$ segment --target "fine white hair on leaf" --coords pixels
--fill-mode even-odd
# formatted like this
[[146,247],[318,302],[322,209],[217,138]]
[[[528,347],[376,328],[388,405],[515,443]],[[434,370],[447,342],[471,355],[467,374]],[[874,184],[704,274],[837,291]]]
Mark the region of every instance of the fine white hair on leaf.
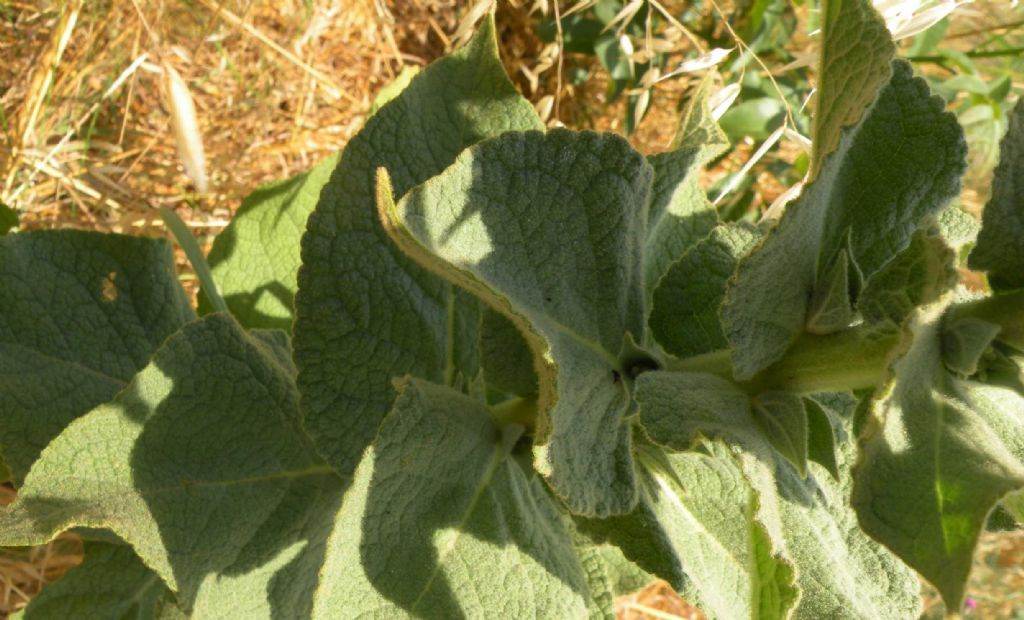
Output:
[[207,191],[207,178],[204,151],[195,108],[191,94],[183,78],[168,63],[163,66],[165,93],[168,99],[177,149],[186,173],[192,181],[197,191],[203,193]]

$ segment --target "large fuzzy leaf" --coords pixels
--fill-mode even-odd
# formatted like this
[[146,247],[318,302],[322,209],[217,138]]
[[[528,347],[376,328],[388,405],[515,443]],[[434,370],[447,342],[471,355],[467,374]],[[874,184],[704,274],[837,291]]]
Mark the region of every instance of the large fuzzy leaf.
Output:
[[479,308],[477,302],[408,259],[387,239],[374,210],[374,175],[381,166],[390,172],[398,195],[442,171],[469,145],[508,130],[537,129],[543,127],[530,104],[520,96],[506,76],[498,58],[492,18],[487,18],[477,35],[465,47],[439,61],[414,78],[402,93],[381,108],[349,143],[306,226],[296,300],[295,349],[305,422],[319,450],[341,474],[350,474],[394,400],[391,378],[410,374],[444,384],[474,379],[478,373],[477,335]]
[[[297,395],[285,337],[279,332],[246,334],[228,317],[216,313],[190,325],[171,338],[119,397],[78,420],[53,441],[30,473],[16,503],[0,516],[0,544],[34,544],[72,526],[107,527],[121,536],[174,591],[192,618],[335,618],[364,613],[400,617],[450,617],[464,613],[476,617],[516,617],[535,610],[542,617],[577,617],[585,613],[590,594],[570,534],[540,478],[526,473],[509,454],[523,428],[500,432],[484,405],[445,387],[409,379],[349,486],[316,456],[298,426]],[[109,575],[128,584],[136,569],[125,565]],[[104,609],[80,600],[82,616]]]
[[75,231],[25,232],[0,238],[0,449],[17,482],[21,481],[42,449],[71,421],[114,396],[146,362],[163,340],[195,316],[174,274],[172,250],[166,241]]
[[903,354],[891,367],[892,378],[875,404],[862,443],[862,455],[857,471],[853,502],[865,531],[888,547],[937,587],[951,612],[960,610],[977,540],[991,511],[1003,496],[1024,487],[1024,396],[1015,390],[956,377],[943,364],[941,323],[944,302],[919,310],[907,329]]
[[811,164],[811,178],[817,176],[827,156],[839,148],[842,130],[855,125],[874,101],[879,90],[889,79],[891,74],[890,63],[895,54],[895,46],[883,20],[869,0],[825,0],[822,4],[822,47],[819,57],[817,90],[812,125],[813,154]]
[[592,620],[615,620],[616,616],[614,612],[614,597],[615,577],[613,573],[615,567],[606,563],[597,546],[581,546],[577,544],[576,551],[579,561],[585,575],[589,595],[588,602],[588,617]]
[[484,405],[449,389],[416,380],[405,381],[392,413],[383,421],[380,432],[358,468],[329,545],[313,616],[325,619],[346,617],[513,618],[584,618],[588,595],[586,578],[575,551],[571,535],[539,477],[527,475],[510,453],[522,428],[497,429]]
[[866,322],[875,333],[896,333],[916,308],[933,302],[957,285],[956,253],[937,232],[925,228],[916,232],[907,247],[888,262],[868,281],[856,304]]
[[659,371],[642,374],[637,380],[636,399],[640,403],[639,418],[644,430],[655,443],[674,451],[690,450],[702,438],[719,439],[751,449],[760,449],[765,440],[753,415],[749,396],[731,382],[718,376],[705,373],[686,373]]
[[776,391],[769,391],[757,395],[752,401],[754,415],[765,437],[778,453],[795,467],[802,477],[806,476],[808,445],[808,424],[805,406],[800,396],[791,393]]
[[595,545],[594,551],[599,557],[604,567],[604,572],[608,579],[612,594],[616,596],[621,596],[631,594],[655,582],[657,578],[643,570],[624,556],[620,548],[614,545]]
[[682,117],[670,150],[648,157],[654,173],[644,258],[644,271],[647,294],[651,296],[659,280],[673,263],[696,243],[707,236],[718,222],[717,212],[701,188],[699,174],[702,166],[725,150],[728,145],[728,140],[715,121],[709,108],[708,99],[711,81],[707,79],[693,95]]
[[[261,187],[245,198],[229,224],[215,240],[207,259],[217,287],[231,311],[242,325],[251,328],[277,328],[290,331],[293,319],[293,308],[300,262],[300,241],[308,217],[317,203],[322,187],[326,184],[339,160],[337,155],[327,158],[312,169],[288,179]],[[213,311],[204,294],[199,296],[201,312]]]
[[838,482],[824,469],[812,463],[807,480],[801,480],[793,469],[777,462],[771,475],[763,460],[746,457],[748,470],[764,506],[760,517],[774,532],[773,539],[783,541],[783,557],[793,563],[797,571],[797,586],[802,594],[793,618],[811,620],[826,618],[858,620],[901,620],[918,617],[920,610],[918,578],[887,549],[866,535],[860,528],[855,514],[848,504],[851,485],[849,473],[851,451],[847,451],[841,471],[845,472]]
[[486,309],[483,314],[480,327],[480,353],[484,379],[488,388],[511,394],[522,396],[535,396],[539,393],[538,377],[534,367],[532,353],[522,334],[515,325],[503,315],[491,309]]
[[0,515],[0,545],[38,544],[71,527],[84,526],[113,529],[171,587],[194,617],[270,618],[275,612],[298,618],[308,615],[326,540],[344,485],[329,466],[319,460],[298,427],[298,399],[285,338],[278,332],[248,335],[225,315],[215,314],[191,324],[172,336],[118,397],[75,421],[48,446],[27,477],[16,503]]
[[830,155],[818,175],[759,246],[741,262],[727,293],[722,315],[725,334],[733,348],[733,359],[737,377],[745,380],[779,359],[803,330],[814,291],[830,284],[824,277],[844,250],[861,281],[867,281],[896,253],[908,245],[913,234],[927,218],[938,213],[959,190],[959,178],[965,167],[965,147],[961,130],[954,116],[943,112],[944,102],[930,96],[924,80],[913,78],[910,65],[897,60],[892,79],[858,125],[844,132],[838,150]]
[[726,348],[728,344],[722,330],[719,312],[725,293],[727,281],[733,274],[740,259],[759,239],[760,234],[754,226],[744,223],[717,226],[707,238],[699,242],[670,266],[655,288],[648,322],[655,340],[668,352],[678,357],[687,357]]
[[24,620],[107,620],[113,618],[124,620],[184,620],[188,617],[177,605],[173,595],[155,573],[145,566],[129,546],[100,542],[85,542],[83,562],[33,598],[23,615]]
[[642,509],[650,512],[699,595],[703,608],[717,618],[787,618],[799,595],[793,566],[783,558],[758,515],[759,497],[745,478],[739,466],[723,453],[717,457],[693,452],[688,452],[644,458]]
[[1011,113],[1008,132],[1001,142],[1000,153],[1000,162],[995,172],[992,187],[992,195],[983,212],[983,228],[979,234],[977,243],[968,260],[972,269],[987,271],[992,288],[999,290],[1024,288],[1024,99],[1020,99]]
[[[751,491],[756,512],[752,519],[766,530],[770,548],[796,569],[795,587],[801,592],[793,617],[815,620],[819,618],[882,619],[902,620],[913,615],[918,606],[915,578],[890,552],[866,536],[858,527],[855,514],[846,502],[852,482],[849,473],[850,447],[840,454],[839,480],[815,463],[809,463],[805,479],[773,450],[765,437],[756,429],[746,394],[713,375],[654,372],[640,376],[637,393],[642,422],[655,440],[675,451],[699,444],[699,437],[711,437],[734,445],[733,450],[712,450],[715,459],[730,461],[738,453],[745,484]],[[728,511],[735,501],[730,495],[714,492],[701,501],[721,503],[708,513]],[[670,539],[680,555],[692,552],[690,539],[676,536]],[[648,544],[647,557],[662,557],[664,545]],[[637,528],[620,527],[622,532],[636,535]],[[670,517],[660,516],[649,521],[662,524]],[[623,546],[628,558],[635,547]],[[702,602],[707,595],[698,587]],[[844,427],[833,431],[846,434]],[[669,455],[670,460],[682,455]]]
[[624,556],[644,570],[667,581],[691,601],[699,601],[702,609],[714,617],[729,618],[786,618],[797,597],[792,566],[779,557],[764,525],[756,516],[759,500],[736,461],[723,450],[717,456],[699,452],[665,453],[647,443],[638,448],[641,496],[637,507],[630,514],[603,519],[578,519],[582,532],[597,542],[607,542],[619,548]]
[[627,335],[643,335],[642,245],[651,167],[622,139],[613,135],[555,130],[548,133],[509,133],[467,150],[449,170],[409,193],[398,205],[393,204],[386,177],[381,179],[381,217],[399,246],[418,261],[471,291],[516,323],[531,345],[539,378],[540,418],[535,439],[537,467],[575,513],[597,516],[626,512],[635,504],[636,494],[627,413],[631,404],[626,382],[632,369],[620,358]]

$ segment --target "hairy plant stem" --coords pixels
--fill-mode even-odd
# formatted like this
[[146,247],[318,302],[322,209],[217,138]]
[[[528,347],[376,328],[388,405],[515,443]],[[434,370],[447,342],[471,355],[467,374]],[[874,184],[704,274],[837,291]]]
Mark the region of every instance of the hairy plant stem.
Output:
[[864,329],[855,328],[846,331],[825,335],[802,334],[782,359],[748,381],[739,384],[753,394],[769,390],[779,390],[796,393],[851,391],[874,388],[883,381],[890,356],[898,342],[898,335],[868,338]]
[[[900,339],[899,333],[883,336],[871,335],[862,327],[856,327],[828,335],[803,334],[795,341],[781,360],[746,381],[736,381],[729,349],[719,350],[682,359],[672,359],[663,366],[665,370],[676,372],[703,372],[726,378],[753,396],[769,390],[803,393],[854,391],[875,388],[884,380],[887,367]],[[1024,350],[1024,291],[1014,291],[952,306],[947,313],[947,319],[953,320],[968,317],[981,319],[1003,326],[999,338],[1013,346]],[[520,425],[532,433],[538,410],[537,398],[512,398],[491,407],[496,423],[501,427]]]
[[802,334],[782,359],[747,381],[736,381],[733,374],[730,350],[722,350],[671,362],[667,366],[668,370],[684,372],[704,372],[718,375],[733,381],[752,394],[770,390],[780,390],[798,393],[809,393],[829,391],[850,391],[874,387],[882,380],[889,355],[897,341],[897,336],[868,338],[864,329],[855,328],[827,335]]
[[[683,372],[706,372],[729,379],[753,395],[768,390],[780,390],[797,393],[808,393],[834,391],[851,391],[874,388],[883,380],[889,359],[897,345],[900,336],[870,337],[864,328],[853,328],[828,335],[802,334],[782,359],[747,381],[735,381],[729,350],[722,350],[669,362],[666,366],[668,370]],[[999,339],[1024,351],[1024,291],[1014,291],[952,306],[948,311],[947,319],[973,317],[1003,326]]]

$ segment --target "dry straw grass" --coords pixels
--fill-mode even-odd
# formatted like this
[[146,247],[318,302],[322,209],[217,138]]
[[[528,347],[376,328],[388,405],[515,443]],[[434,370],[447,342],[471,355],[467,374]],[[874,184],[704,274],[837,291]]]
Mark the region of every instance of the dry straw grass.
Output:
[[[72,227],[163,236],[158,207],[174,208],[204,244],[226,223],[243,197],[259,184],[296,174],[343,146],[361,125],[375,93],[405,66],[423,66],[466,39],[489,2],[483,0],[75,0],[53,1],[0,0],[0,200],[20,211],[23,229]],[[593,59],[561,54],[558,44],[542,44],[532,32],[537,11],[570,13],[580,0],[502,0],[497,11],[503,58],[510,75],[550,123],[621,131],[624,103],[606,104],[603,74]],[[986,536],[971,591],[979,607],[969,615],[978,618],[1024,617],[1024,534]],[[0,552],[0,617],[24,606],[34,593],[80,561],[80,543],[66,535],[46,547]],[[673,133],[678,102],[697,75],[658,82],[648,116],[631,141],[647,152],[665,149]],[[1005,0],[979,0],[958,14],[953,40],[965,51],[1002,31],[991,27],[1012,21]],[[703,617],[661,584],[618,602],[619,617],[631,619]],[[679,24],[670,24],[638,44],[641,55],[650,48],[670,55],[671,66],[700,47]],[[758,171],[761,188],[754,207],[765,208],[786,190],[769,173]],[[742,144],[711,176],[740,168],[751,155],[756,144]],[[731,13],[731,2],[704,3],[705,21]],[[646,0],[676,15],[686,0]],[[801,151],[789,140],[772,157],[792,160]],[[587,71],[590,77],[575,87],[565,77],[572,68]],[[813,42],[798,35],[789,48],[805,52]],[[182,97],[182,84],[195,111],[194,129]],[[180,256],[184,284],[192,289],[191,271]],[[980,182],[969,189],[964,198],[977,205]],[[174,73],[181,76],[176,98],[167,92]],[[12,501],[14,490],[3,486],[0,503]]]
[[[0,553],[0,617],[4,617],[26,606],[44,585],[58,578],[80,563],[82,550],[80,541],[73,534],[64,534],[50,544],[27,549],[9,550]],[[0,485],[0,506],[6,506],[15,500],[15,490],[10,485]]]

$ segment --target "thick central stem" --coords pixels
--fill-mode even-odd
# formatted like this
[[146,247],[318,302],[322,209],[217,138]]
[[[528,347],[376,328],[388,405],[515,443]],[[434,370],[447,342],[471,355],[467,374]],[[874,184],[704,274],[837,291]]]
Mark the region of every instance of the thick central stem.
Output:
[[[730,350],[722,350],[670,362],[666,369],[683,372],[705,372],[718,375],[733,381],[753,395],[768,390],[781,390],[796,393],[851,391],[874,388],[883,381],[890,357],[899,341],[899,335],[870,336],[865,328],[854,328],[827,335],[801,334],[782,359],[745,382],[735,382]],[[973,317],[1001,325],[999,340],[1024,350],[1024,291],[1014,291],[951,306],[947,314],[953,318]]]
[[771,389],[799,393],[850,391],[874,388],[883,381],[890,356],[898,341],[898,335],[868,338],[862,329],[854,329],[827,335],[802,334],[782,359],[743,384],[756,393]]
[[[826,335],[802,334],[792,346],[783,358],[748,381],[738,383],[753,394],[768,390],[781,390],[797,393],[808,393],[834,391],[851,391],[875,387],[883,380],[888,358],[897,341],[897,336],[867,338],[865,331],[857,328],[833,334]],[[668,369],[683,372],[705,372],[718,375],[734,381],[730,351],[722,350],[668,363]]]

